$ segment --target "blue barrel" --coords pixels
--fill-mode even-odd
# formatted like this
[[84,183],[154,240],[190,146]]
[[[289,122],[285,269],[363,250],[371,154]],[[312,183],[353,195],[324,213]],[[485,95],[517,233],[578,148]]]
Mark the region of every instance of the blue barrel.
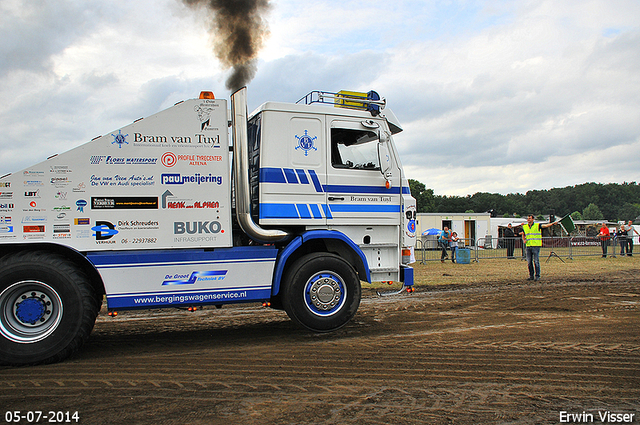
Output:
[[470,249],[466,248],[460,248],[456,250],[456,262],[459,264],[469,264],[470,262]]

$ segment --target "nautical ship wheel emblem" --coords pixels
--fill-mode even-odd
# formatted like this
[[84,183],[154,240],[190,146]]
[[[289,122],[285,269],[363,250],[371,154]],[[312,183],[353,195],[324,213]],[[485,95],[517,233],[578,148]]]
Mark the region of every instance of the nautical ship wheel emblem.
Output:
[[124,135],[121,133],[121,130],[118,130],[118,134],[111,134],[114,138],[114,142],[113,140],[112,144],[117,144],[119,148],[121,148],[123,144],[128,144],[127,140],[126,142],[126,136],[127,138],[128,134]]
[[305,156],[308,156],[308,152],[311,150],[316,150],[318,149],[314,146],[314,142],[318,136],[310,137],[306,129],[303,136],[294,135],[298,141],[298,146],[296,146],[296,150],[300,149],[304,150]]

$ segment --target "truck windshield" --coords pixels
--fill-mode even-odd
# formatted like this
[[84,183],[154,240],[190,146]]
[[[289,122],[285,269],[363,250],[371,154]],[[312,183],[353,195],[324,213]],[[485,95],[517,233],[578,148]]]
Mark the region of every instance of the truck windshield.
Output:
[[373,170],[379,170],[380,166],[377,151],[377,146],[378,138],[376,133],[371,131],[349,129],[335,128],[331,130],[332,165],[336,168],[347,168]]

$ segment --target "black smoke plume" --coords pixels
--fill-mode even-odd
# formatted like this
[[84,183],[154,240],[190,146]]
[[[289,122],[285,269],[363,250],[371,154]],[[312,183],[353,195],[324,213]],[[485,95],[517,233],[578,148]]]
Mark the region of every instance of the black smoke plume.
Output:
[[182,0],[185,4],[193,8],[202,7],[209,12],[211,19],[211,32],[213,36],[215,54],[225,67],[233,69],[226,82],[227,89],[234,91],[246,85],[253,77],[257,70],[257,55],[268,33],[268,25],[262,15],[270,9],[269,0]]

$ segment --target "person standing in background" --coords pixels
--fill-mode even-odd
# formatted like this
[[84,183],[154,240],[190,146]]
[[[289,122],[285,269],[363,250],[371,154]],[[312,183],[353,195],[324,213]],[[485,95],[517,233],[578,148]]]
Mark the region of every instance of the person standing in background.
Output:
[[640,236],[640,232],[639,234],[634,228],[632,220],[629,220],[627,225],[625,229],[626,229],[627,233],[627,256],[632,256],[633,248],[633,243],[634,233],[639,236]]
[[451,240],[450,244],[451,250],[451,259],[454,264],[456,261],[456,252],[458,248],[458,243],[459,239],[457,233],[453,232],[451,236]]
[[624,256],[625,254],[625,249],[628,249],[627,240],[627,232],[624,224],[622,224],[619,229],[615,232],[615,237],[620,246],[620,256]]
[[597,237],[599,237],[601,242],[602,253],[602,257],[606,259],[607,253],[607,247],[609,243],[610,237],[610,232],[608,228],[605,224],[606,223],[602,223],[602,225],[598,234]]
[[444,263],[445,259],[448,259],[447,248],[448,250],[451,234],[448,227],[444,225],[444,229],[440,234],[438,239],[438,243],[442,251],[441,258],[441,262]]
[[510,222],[503,232],[503,235],[505,242],[507,253],[507,258],[514,258],[514,251],[515,241],[514,239],[515,235]]

